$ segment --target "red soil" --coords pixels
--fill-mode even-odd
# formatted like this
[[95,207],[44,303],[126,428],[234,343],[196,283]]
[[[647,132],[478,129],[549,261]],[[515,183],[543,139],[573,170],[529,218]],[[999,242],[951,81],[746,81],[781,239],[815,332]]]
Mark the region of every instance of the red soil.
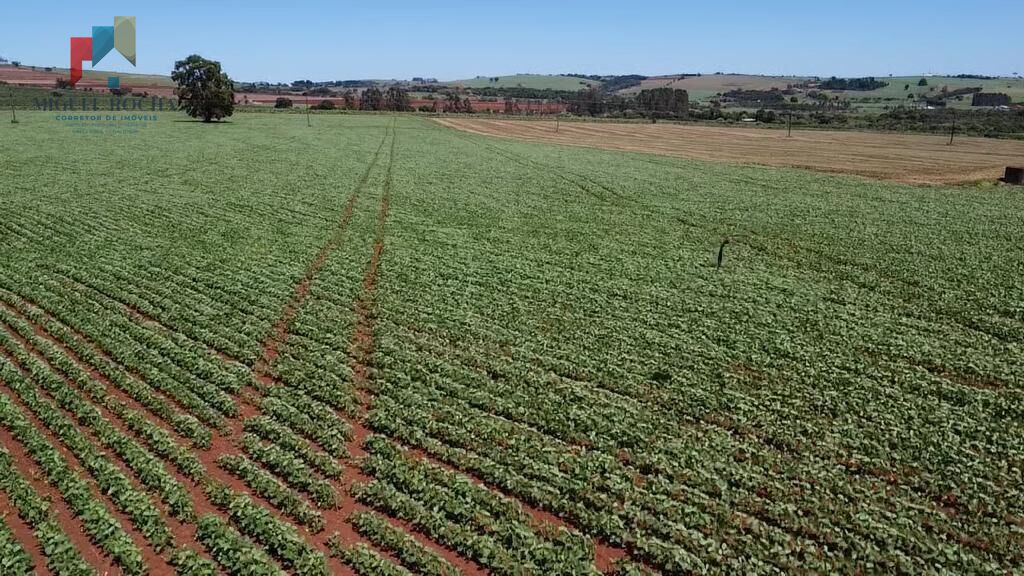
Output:
[[[531,505],[498,487],[483,480],[470,471],[463,470],[438,459],[419,448],[395,441],[414,458],[466,477],[479,486],[502,495],[517,504],[533,521],[533,527],[541,532],[561,528],[571,531],[580,532],[577,528],[565,520],[549,512]],[[607,573],[613,570],[615,562],[628,556],[627,550],[607,544],[596,538],[592,538],[595,551],[595,566],[599,571]]]
[[[390,209],[391,166],[389,164],[387,186],[380,208],[377,234],[370,262],[363,281],[363,292],[355,303],[356,323],[351,346],[355,387],[364,413],[373,401],[368,391],[374,347],[373,336],[373,300],[377,285],[379,265],[384,246],[384,225]],[[360,184],[348,200],[338,230],[321,249],[297,285],[279,320],[262,348],[263,353],[254,371],[263,385],[276,385],[269,370],[288,334],[288,327],[308,296],[310,285],[333,249],[337,246],[352,214],[358,194],[368,177],[385,142],[385,138]],[[244,420],[259,414],[260,391],[248,389],[243,391],[239,417],[226,419],[225,431],[212,431],[211,449],[196,452],[210,479],[222,483],[236,492],[249,494],[253,501],[269,510],[277,510],[270,503],[251,493],[245,483],[228,474],[217,465],[216,460],[221,454],[237,454],[241,452],[238,445]],[[400,564],[391,554],[378,548],[357,533],[347,520],[353,512],[368,510],[350,495],[353,483],[371,481],[353,462],[344,467],[343,478],[331,482],[340,497],[338,509],[321,511],[327,528],[316,536],[303,527],[297,527],[306,539],[325,553],[327,539],[336,531],[345,544],[363,543],[383,557]],[[36,334],[47,339],[106,388],[109,394],[130,408],[148,416],[177,441],[184,442],[178,434],[115,386],[94,367],[85,362],[66,346],[11,306],[0,304],[31,324]],[[484,570],[471,561],[436,543],[404,522],[388,517],[388,521],[404,530],[424,545],[467,574],[483,574]],[[225,517],[208,499],[203,490],[204,480],[197,483],[185,477],[171,465],[168,469],[183,485],[191,488],[196,513],[200,515],[210,513]],[[342,416],[352,428],[352,436],[347,448],[355,460],[366,455],[361,446],[370,432],[361,420]],[[74,335],[112,363],[144,383],[144,378],[113,361],[98,344],[68,325]],[[169,523],[179,542],[194,540],[194,524]],[[566,525],[557,517],[524,505],[524,509],[541,523],[558,526]],[[138,309],[125,306],[136,320],[157,325],[166,330],[171,330]],[[349,567],[332,558],[330,564],[333,573],[354,574]],[[133,436],[113,414],[101,407],[104,416],[129,436]],[[602,559],[622,556],[613,552],[603,553],[599,546],[597,555],[599,568],[607,563]],[[50,313],[33,302],[33,307],[46,314],[48,319],[56,321]]]
[[[354,212],[355,204],[372,168],[375,164],[385,140],[382,141],[370,166],[349,198],[343,211],[342,218],[336,230],[311,263],[302,279],[296,285],[292,297],[285,306],[269,337],[262,346],[262,353],[254,371],[260,382],[267,386],[277,385],[270,372],[271,365],[278,356],[279,347],[286,342],[290,324],[308,297],[310,286],[331,253],[339,244]],[[392,554],[379,548],[358,534],[348,520],[352,513],[367,509],[355,501],[349,492],[353,482],[369,480],[351,462],[344,470],[342,480],[330,480],[339,497],[339,508],[320,511],[324,519],[325,530],[316,536],[303,529],[307,539],[329,555],[326,543],[336,533],[344,544],[362,543],[373,549],[382,557],[397,564],[402,564]],[[349,421],[352,430],[353,440],[349,442],[349,453],[357,456],[362,453],[361,444],[368,432],[359,422]],[[332,572],[336,574],[354,574],[353,570],[336,559],[331,559]],[[230,446],[224,446],[219,450],[215,446],[212,451],[229,450]],[[241,424],[241,416],[232,424]],[[250,391],[254,396],[258,396],[257,391]]]
[[[134,527],[128,518],[113,505],[104,495],[89,474],[78,460],[29,409],[6,383],[0,380],[0,391],[10,397],[25,417],[50,445],[54,447],[71,470],[86,481],[95,500],[103,503],[109,512],[118,522],[142,554],[143,558],[147,562],[156,560],[157,556],[142,536],[134,531]],[[57,499],[62,500],[63,496],[57,491]],[[112,571],[118,572],[121,570],[114,565]],[[161,559],[158,564],[167,565]],[[45,474],[41,477],[46,478]]]
[[[33,325],[33,330],[56,345],[77,364],[95,377],[107,388],[107,393],[123,404],[140,413],[150,415],[149,420],[171,434],[178,443],[187,443],[161,421],[115,386],[94,368],[84,362],[71,350],[48,334],[40,327],[26,317],[22,316],[25,320]],[[214,432],[211,451],[197,451],[197,456],[208,472],[214,470],[216,479],[238,491],[249,493],[248,488],[216,467],[215,459],[219,455],[218,448],[226,453],[235,452],[234,446],[229,442],[225,442],[223,437]],[[203,490],[202,482],[196,482],[185,476],[171,464],[165,467],[182,485],[191,488],[190,492],[193,498],[193,507],[197,516],[212,514],[226,518],[209,500]],[[196,526],[192,524],[181,524],[176,536],[180,536],[182,542],[194,542]],[[104,416],[123,432],[131,435],[116,416],[104,410]],[[37,306],[38,310],[48,315],[50,320],[55,320],[49,313]],[[84,337],[76,333],[77,336],[88,342]],[[6,304],[0,304],[10,310]]]
[[[305,96],[293,93],[274,94],[258,93],[238,93],[235,97],[236,103],[242,104],[273,105],[278,97],[288,98],[297,106],[315,106],[325,101],[332,101],[338,109],[344,107],[344,99],[340,97]],[[552,102],[517,100],[514,106],[514,114],[557,114],[564,113],[568,107],[563,103]],[[505,113],[506,108],[503,100],[493,101],[470,98],[474,112],[489,111],[495,113]],[[439,112],[443,110],[443,99],[433,100],[421,98],[410,99],[410,106],[415,110],[421,107],[433,107],[436,101]]]
[[[255,503],[269,510],[277,510],[274,506],[252,492],[245,483],[221,469],[215,460],[222,454],[239,454],[240,450],[235,443],[241,436],[242,421],[247,418],[258,414],[258,410],[242,404],[239,417],[228,420],[228,433],[211,432],[211,449],[194,451],[206,471],[206,477],[197,482],[185,476],[168,462],[167,469],[183,486],[189,487],[196,516],[213,514],[227,521],[227,516],[211,503],[204,491],[204,485],[209,479],[218,482],[238,493],[248,494]],[[46,333],[47,339],[57,345],[74,361],[91,374],[98,375],[101,383],[105,385],[109,394],[138,412],[152,416],[149,420],[159,424],[159,420],[115,386],[60,342]],[[196,524],[167,522],[179,542],[195,542]],[[302,527],[297,527],[306,539],[316,544],[321,551],[327,553],[326,540],[328,535],[314,536]],[[355,574],[348,567],[333,559],[328,562],[334,574]],[[111,412],[103,411],[104,416],[128,435],[133,436]],[[33,325],[34,332],[45,334],[45,330],[21,314],[27,322]],[[55,320],[49,312],[33,303],[36,309],[46,314],[50,320]],[[76,336],[93,345],[85,336],[75,331]],[[14,310],[4,303],[0,304],[9,310]],[[175,435],[176,441],[181,438]],[[171,432],[167,427],[160,426]]]
[[[39,66],[35,71],[25,66],[18,68],[5,65],[0,67],[0,80],[12,85],[29,86],[51,89],[55,87],[58,78],[69,79],[69,70],[55,68],[49,72]],[[168,97],[173,96],[174,87],[155,85],[138,78],[122,77],[121,89],[130,88],[137,95],[144,92],[151,96],[155,95]],[[89,89],[94,93],[108,93],[107,82],[105,78],[99,78],[83,77],[76,85],[76,89],[82,91]]]
[[435,542],[407,522],[383,514],[378,511],[377,513],[384,517],[387,522],[393,526],[402,530],[411,536],[419,543],[450,563],[462,574],[471,576],[488,574],[488,572],[482,568],[473,561],[465,558],[445,547]]

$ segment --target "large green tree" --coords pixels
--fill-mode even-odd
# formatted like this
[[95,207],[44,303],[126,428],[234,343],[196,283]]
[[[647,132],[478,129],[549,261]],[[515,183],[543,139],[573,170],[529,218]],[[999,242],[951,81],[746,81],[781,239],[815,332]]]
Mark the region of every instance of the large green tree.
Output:
[[192,55],[187,58],[176,62],[171,76],[178,86],[176,92],[180,105],[192,118],[202,118],[205,123],[231,116],[234,108],[234,100],[233,81],[222,71],[220,62],[208,60],[198,55]]

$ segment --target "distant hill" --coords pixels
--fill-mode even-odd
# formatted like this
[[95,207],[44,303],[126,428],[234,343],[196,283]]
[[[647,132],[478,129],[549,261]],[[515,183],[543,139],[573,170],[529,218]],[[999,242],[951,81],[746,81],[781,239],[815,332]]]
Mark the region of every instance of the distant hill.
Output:
[[704,100],[717,94],[737,90],[769,90],[773,88],[785,89],[789,84],[797,84],[807,79],[803,77],[784,77],[732,74],[712,74],[690,75],[686,74],[651,77],[643,81],[640,85],[620,91],[621,94],[628,95],[635,94],[644,89],[668,87],[675,89],[688,90],[691,100]]
[[547,89],[565,91],[575,91],[593,86],[599,86],[602,82],[572,76],[550,75],[518,74],[520,75],[485,77],[479,77],[472,79],[443,82],[448,85],[460,85],[467,88],[510,88],[519,87],[540,90]]
[[[719,94],[735,91],[753,91],[779,89],[814,81],[814,77],[770,76],[739,74],[681,74],[650,77],[636,76],[593,76],[588,78],[566,75],[519,74],[510,76],[481,77],[437,83],[443,86],[459,86],[472,89],[522,88],[528,90],[549,90],[561,92],[574,92],[591,87],[603,87],[617,94],[632,96],[643,90],[664,87],[687,90],[692,102],[704,102]],[[828,92],[861,108],[882,108],[904,102],[909,94],[918,99],[941,98],[943,86],[949,91],[979,87],[986,93],[1005,93],[1016,103],[1024,102],[1024,78],[970,78],[947,76],[924,76],[928,86],[918,86],[922,76],[876,76],[877,80],[889,83],[885,87],[868,91],[845,90]],[[105,91],[107,76],[114,75],[120,77],[122,87],[132,88],[136,93],[146,92],[151,95],[169,96],[173,94],[173,83],[169,76],[86,70],[78,88]],[[23,65],[18,68],[4,63],[0,68],[0,82],[17,85],[52,88],[58,78],[69,78],[69,71],[65,68],[51,68]],[[415,90],[417,85],[408,80],[365,80],[364,84],[384,86],[397,84]],[[956,107],[970,107],[970,98],[963,98],[949,103]],[[797,95],[803,102],[806,90]]]
[[[971,87],[981,87],[984,92],[1004,93],[1009,95],[1016,102],[1024,101],[1024,79],[1006,78],[983,79],[942,76],[904,76],[902,77],[878,77],[878,80],[890,83],[886,87],[871,91],[857,92],[857,96],[868,98],[903,98],[908,93],[933,94],[940,93],[943,87],[947,87],[949,91]],[[918,84],[923,77],[929,84],[921,88]]]

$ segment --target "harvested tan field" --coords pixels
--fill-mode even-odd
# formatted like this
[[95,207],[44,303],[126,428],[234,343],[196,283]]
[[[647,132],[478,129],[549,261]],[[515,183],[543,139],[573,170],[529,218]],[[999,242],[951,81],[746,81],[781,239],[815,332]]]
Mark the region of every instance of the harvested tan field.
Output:
[[555,122],[543,121],[492,120],[457,118],[444,118],[436,120],[445,126],[477,134],[614,150],[648,153],[692,159],[801,168],[834,173],[843,173],[910,183],[951,184],[996,179],[1002,176],[1005,166],[1024,164],[1024,141],[958,137],[952,146],[948,146],[948,136],[912,135],[844,131],[795,131],[789,139],[784,130],[663,124],[644,124],[563,122],[555,134]]

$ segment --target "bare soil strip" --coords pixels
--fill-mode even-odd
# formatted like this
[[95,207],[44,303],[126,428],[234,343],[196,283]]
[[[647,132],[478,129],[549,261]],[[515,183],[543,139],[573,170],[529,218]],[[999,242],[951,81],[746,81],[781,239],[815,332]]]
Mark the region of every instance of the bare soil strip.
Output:
[[966,137],[957,137],[953,145],[948,145],[948,136],[840,131],[800,130],[787,137],[784,130],[686,125],[564,122],[555,133],[555,122],[453,118],[435,120],[445,126],[474,134],[630,152],[641,152],[681,158],[809,169],[824,172],[860,175],[871,178],[918,184],[955,184],[988,180],[993,181],[1002,176],[1005,166],[1020,164],[1024,158],[1024,142],[1019,141]]

